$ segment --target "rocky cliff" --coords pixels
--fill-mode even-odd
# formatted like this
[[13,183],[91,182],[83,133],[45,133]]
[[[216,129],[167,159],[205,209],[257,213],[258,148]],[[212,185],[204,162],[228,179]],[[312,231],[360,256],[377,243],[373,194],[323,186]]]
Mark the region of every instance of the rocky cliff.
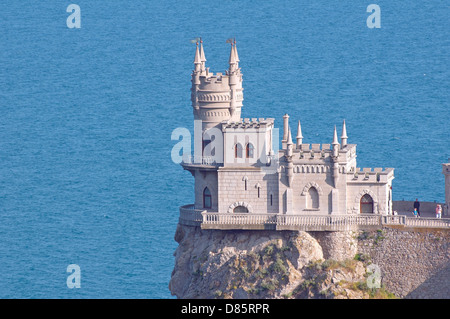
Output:
[[[175,238],[179,245],[174,255],[176,260],[169,287],[172,293],[179,298],[258,298],[358,298],[381,297],[394,297],[381,290],[372,290],[367,287],[366,265],[363,260],[354,260],[357,244],[355,234],[347,235],[340,233],[316,234],[316,235],[300,231],[227,231],[205,230],[195,227],[178,225]],[[338,244],[345,242],[345,246]],[[337,252],[337,256],[332,255]]]

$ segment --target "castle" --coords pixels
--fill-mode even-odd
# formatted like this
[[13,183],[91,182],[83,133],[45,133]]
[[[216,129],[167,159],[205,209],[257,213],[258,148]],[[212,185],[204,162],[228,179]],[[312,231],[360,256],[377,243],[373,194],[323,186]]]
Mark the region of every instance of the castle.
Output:
[[[280,148],[278,151],[278,129],[274,127],[274,118],[241,118],[243,103],[243,80],[236,42],[231,41],[231,46],[228,70],[224,73],[212,73],[205,64],[206,60],[202,40],[196,46],[192,79],[191,98],[194,117],[194,156],[184,156],[182,166],[195,177],[195,201],[192,210],[215,213],[223,215],[238,216],[255,214],[308,216],[359,215],[392,215],[392,183],[394,176],[394,168],[358,168],[356,160],[356,145],[348,143],[346,124],[344,120],[339,141],[336,127],[330,131],[331,144],[304,144],[300,121],[296,122],[297,127],[296,136],[293,136],[287,113],[283,118],[283,134]],[[450,175],[446,174],[447,185]],[[449,191],[447,191],[447,203],[449,199]]]

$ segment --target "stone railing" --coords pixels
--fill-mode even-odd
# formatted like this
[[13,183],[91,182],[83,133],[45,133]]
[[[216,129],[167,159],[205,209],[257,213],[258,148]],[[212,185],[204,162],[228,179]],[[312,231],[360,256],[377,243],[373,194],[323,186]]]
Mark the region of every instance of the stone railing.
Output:
[[405,226],[410,227],[414,227],[433,228],[450,228],[450,219],[448,218],[422,218],[406,217],[405,220]]
[[182,159],[182,164],[188,164],[207,165],[215,165],[215,161],[214,161],[213,157],[209,156],[200,156],[184,155]]
[[180,223],[185,225],[196,226],[200,226],[204,229],[256,229],[287,230],[322,231],[342,231],[387,226],[398,226],[409,227],[450,229],[450,219],[420,218],[407,217],[403,215],[387,215],[365,214],[343,215],[299,215],[277,214],[225,213],[209,212],[205,210],[194,209],[194,205],[188,205],[180,207]]
[[279,230],[294,230],[317,231],[321,231],[323,230],[330,231],[349,230],[358,228],[360,226],[376,226],[380,225],[380,215],[326,215],[322,216],[312,215],[278,215],[277,228]]
[[203,217],[202,228],[215,229],[275,229],[277,222],[277,214],[267,214],[229,213],[225,214],[213,213],[202,213]]
[[179,223],[183,225],[192,226],[198,226],[202,223],[203,219],[203,217],[202,213],[207,211],[203,210],[195,209],[193,204],[182,206],[181,205],[180,210]]

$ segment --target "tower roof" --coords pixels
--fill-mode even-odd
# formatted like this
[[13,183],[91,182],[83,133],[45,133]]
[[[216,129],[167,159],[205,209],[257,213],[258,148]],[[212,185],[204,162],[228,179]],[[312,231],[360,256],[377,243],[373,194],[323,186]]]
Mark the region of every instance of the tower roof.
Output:
[[200,38],[200,58],[201,62],[205,62],[206,60],[204,51],[203,46],[203,42]]
[[292,136],[290,126],[288,129],[287,144],[288,145],[289,145],[293,144],[292,140]]
[[334,128],[334,135],[332,145],[337,145],[339,144],[337,134],[336,125]]
[[341,138],[343,138],[347,139],[348,138],[346,129],[345,118],[343,122],[342,134]]
[[303,138],[301,128],[301,124],[299,119],[298,123],[297,134],[296,138]]
[[194,60],[194,64],[199,64],[201,63],[200,50],[199,52],[198,41],[196,44],[196,51]]
[[231,47],[229,60],[229,64],[235,64],[236,62],[235,52],[232,41],[231,43]]
[[238,62],[240,61],[239,58],[237,50],[236,41],[234,38],[234,49],[235,61]]

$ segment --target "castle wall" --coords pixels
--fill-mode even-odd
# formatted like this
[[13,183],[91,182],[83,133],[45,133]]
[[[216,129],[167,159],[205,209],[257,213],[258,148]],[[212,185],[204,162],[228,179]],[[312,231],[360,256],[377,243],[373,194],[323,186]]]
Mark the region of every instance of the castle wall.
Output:
[[211,202],[212,206],[210,210],[213,211],[217,211],[218,205],[218,189],[217,184],[218,186],[217,172],[213,171],[198,171],[198,169],[195,173],[195,183],[194,187],[195,191],[195,209],[203,209],[203,192],[206,186],[208,187],[211,193]]
[[[331,211],[331,201],[330,201],[333,182],[330,173],[313,172],[308,173],[294,173],[294,177],[292,181],[292,185],[289,189],[287,185],[287,177],[284,173],[280,178],[279,196],[282,200],[280,207],[280,212],[291,214],[329,214]],[[317,190],[319,199],[319,206],[317,209],[313,208],[307,208],[308,191],[310,187],[314,187]]]
[[[248,169],[230,168],[228,169],[219,169],[218,173],[219,181],[218,187],[219,203],[219,213],[225,213],[229,212],[230,206],[242,206],[247,207],[250,213],[278,213],[278,174],[265,174],[256,168],[252,170]],[[272,204],[270,200],[271,196],[272,194]],[[247,190],[244,188],[247,183]],[[258,186],[259,188],[259,198],[258,195]]]
[[[379,214],[386,214],[390,211],[389,204],[389,197],[390,187],[388,184],[366,183],[349,183],[347,187],[347,213],[360,213],[360,201],[362,197],[366,194],[370,195],[373,200],[373,209],[374,213]],[[390,205],[392,205],[392,201],[391,199]]]

